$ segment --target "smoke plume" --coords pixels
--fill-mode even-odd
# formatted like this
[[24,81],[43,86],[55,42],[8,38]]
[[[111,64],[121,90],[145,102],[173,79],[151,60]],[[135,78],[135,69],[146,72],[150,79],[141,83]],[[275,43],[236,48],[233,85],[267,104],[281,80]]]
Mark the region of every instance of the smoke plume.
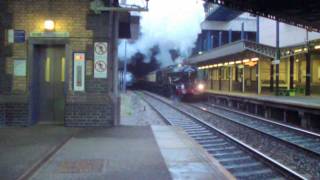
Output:
[[[149,11],[140,14],[141,17],[140,22],[140,34],[138,40],[131,44],[127,43],[127,49],[125,57],[125,45],[124,41],[121,41],[119,47],[119,59],[130,59],[135,54],[139,52],[145,55],[145,61],[149,61],[152,54],[150,50],[151,48],[158,47],[159,51],[156,57],[161,66],[166,66],[172,64],[173,60],[169,51],[176,50],[180,56],[174,62],[180,61],[185,57],[189,56],[193,48],[194,48],[197,36],[201,31],[200,23],[204,20],[205,15],[203,7],[203,0],[150,0],[149,7]],[[141,0],[127,0],[127,4],[137,4],[141,3]]]

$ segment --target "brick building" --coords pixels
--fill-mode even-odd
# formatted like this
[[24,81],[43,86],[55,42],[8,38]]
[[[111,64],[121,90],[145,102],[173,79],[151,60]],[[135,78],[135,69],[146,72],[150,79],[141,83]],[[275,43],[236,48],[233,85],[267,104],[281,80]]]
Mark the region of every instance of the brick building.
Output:
[[[114,124],[114,120],[117,115],[118,99],[113,87],[115,74],[112,67],[117,67],[111,60],[114,53],[111,49],[110,43],[113,38],[109,26],[112,13],[106,12],[96,14],[90,10],[90,0],[1,0],[0,5],[0,125],[8,125],[29,126],[40,122],[64,124],[66,126],[110,126]],[[103,53],[100,58],[107,56],[107,64],[102,64],[98,70],[95,49],[100,49],[99,53]],[[109,6],[109,1],[105,1],[105,5]],[[94,47],[98,43],[99,47]]]

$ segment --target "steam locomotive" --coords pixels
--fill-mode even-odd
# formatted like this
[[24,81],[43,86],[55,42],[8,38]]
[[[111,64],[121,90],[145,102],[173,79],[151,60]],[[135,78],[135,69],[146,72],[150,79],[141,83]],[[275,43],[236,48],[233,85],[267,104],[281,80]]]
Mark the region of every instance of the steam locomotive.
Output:
[[187,65],[177,64],[179,65],[172,65],[150,73],[147,75],[145,79],[148,83],[149,87],[153,87],[152,91],[156,91],[156,93],[161,94],[167,96],[172,96],[174,95],[179,97],[194,96],[200,95],[204,92],[205,88],[205,84],[201,81],[197,79],[197,68],[193,66]]

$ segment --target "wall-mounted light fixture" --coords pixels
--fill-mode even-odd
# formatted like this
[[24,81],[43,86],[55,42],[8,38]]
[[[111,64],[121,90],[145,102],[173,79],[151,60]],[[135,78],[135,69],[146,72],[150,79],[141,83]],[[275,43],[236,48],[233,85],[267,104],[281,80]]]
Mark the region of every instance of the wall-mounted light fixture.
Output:
[[45,20],[44,25],[44,29],[47,31],[53,31],[55,28],[55,24],[53,20]]

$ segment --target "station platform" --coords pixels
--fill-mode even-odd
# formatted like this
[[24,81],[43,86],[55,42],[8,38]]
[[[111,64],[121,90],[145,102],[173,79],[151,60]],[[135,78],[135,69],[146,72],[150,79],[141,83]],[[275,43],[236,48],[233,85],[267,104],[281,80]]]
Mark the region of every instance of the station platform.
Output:
[[270,103],[275,103],[299,107],[316,109],[320,110],[320,96],[277,96],[269,94],[261,94],[259,95],[255,93],[249,93],[231,92],[219,91],[207,90],[206,93],[211,94],[223,95],[227,96],[243,98],[254,100],[262,101]]
[[[1,136],[0,150],[1,148],[0,165],[1,179],[45,179],[49,180],[62,179],[116,179],[147,180],[151,179],[155,180],[180,179],[234,179],[232,175],[184,132],[182,129],[170,126],[123,126],[111,128],[98,128],[76,129],[60,127],[53,130],[49,130],[53,127],[47,127],[45,131],[50,131],[55,133],[39,134],[38,131],[44,127],[35,126],[35,129],[21,129],[25,134],[34,134],[25,137],[20,136],[19,144],[12,140],[5,141]],[[59,147],[50,157],[45,158],[45,153],[57,147]],[[51,140],[49,144],[44,140],[49,138],[54,137],[55,141]],[[21,162],[24,168],[19,168],[21,160],[27,163]],[[8,162],[8,155],[11,155],[10,160],[11,163]],[[37,135],[42,135],[42,138],[37,139]],[[22,154],[15,158],[14,154]],[[26,141],[29,137],[34,140]],[[17,131],[16,127],[12,132],[13,133]],[[25,151],[28,146],[30,151]],[[40,156],[45,160],[39,160]],[[9,128],[6,132],[11,133]]]

